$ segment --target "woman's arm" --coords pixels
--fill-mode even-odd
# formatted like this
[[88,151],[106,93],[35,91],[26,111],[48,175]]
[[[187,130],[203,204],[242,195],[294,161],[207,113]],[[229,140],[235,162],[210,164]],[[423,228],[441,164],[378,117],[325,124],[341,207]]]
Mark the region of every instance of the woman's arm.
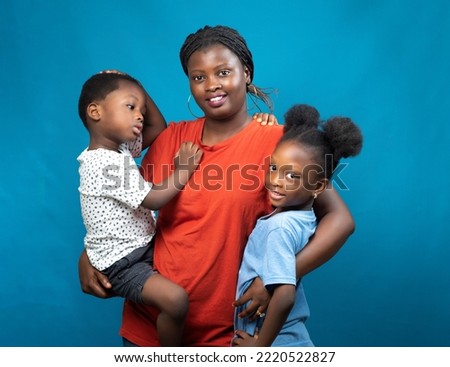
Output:
[[79,259],[78,268],[81,287],[83,292],[100,298],[109,298],[115,295],[111,292],[111,285],[107,277],[93,267],[90,262],[86,253],[84,249]]
[[[146,149],[166,127],[166,122],[163,116],[153,100],[139,81],[137,81],[146,94],[146,112],[144,118],[144,124],[142,134],[143,135],[142,150]],[[124,75],[130,75],[124,72],[114,69],[109,69],[99,72],[102,73],[114,73]]]
[[340,197],[336,190],[330,186],[319,195],[315,201],[314,208],[318,221],[318,225],[315,233],[303,250],[298,253],[296,257],[296,275],[298,279],[309,273],[323,264],[333,257],[343,245],[350,235],[354,232],[355,226],[353,218],[346,205]]
[[241,297],[233,302],[233,307],[238,307],[243,305],[251,300],[248,306],[240,313],[239,313],[238,317],[243,318],[249,317],[251,321],[255,320],[258,316],[258,312],[263,313],[267,308],[270,301],[271,296],[264,285],[262,281],[258,276],[252,282],[249,287]]
[[146,91],[146,111],[144,119],[144,124],[142,134],[143,135],[142,150],[146,149],[147,147],[151,145],[156,138],[166,127],[166,121],[157,106]]

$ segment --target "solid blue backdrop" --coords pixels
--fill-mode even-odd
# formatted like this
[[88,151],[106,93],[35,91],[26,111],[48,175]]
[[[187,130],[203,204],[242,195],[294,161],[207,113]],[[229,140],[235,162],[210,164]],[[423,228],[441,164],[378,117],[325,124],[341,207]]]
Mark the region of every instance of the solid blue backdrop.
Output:
[[449,225],[449,166],[450,4],[447,0],[425,1],[262,1],[217,3],[209,1],[30,1],[2,1],[0,19],[0,99],[4,137],[2,178],[0,182],[1,232],[1,265],[0,346],[120,346],[119,330],[122,299],[101,300],[81,293],[76,269],[84,234],[79,208],[77,158],[89,139],[77,113],[77,100],[82,83],[92,74],[107,67],[123,70],[140,79],[169,121],[191,118],[186,105],[189,89],[177,56],[184,37],[206,24],[223,24],[237,28],[247,40],[255,60],[255,84],[278,89],[274,111],[281,121],[284,113],[293,103],[308,103],[317,107],[325,118],[335,115],[349,115],[361,126],[365,140],[361,156],[351,160],[340,176],[349,190],[340,191],[355,217],[357,230],[334,259],[303,279],[312,314],[308,327],[317,346],[450,346],[450,322]]

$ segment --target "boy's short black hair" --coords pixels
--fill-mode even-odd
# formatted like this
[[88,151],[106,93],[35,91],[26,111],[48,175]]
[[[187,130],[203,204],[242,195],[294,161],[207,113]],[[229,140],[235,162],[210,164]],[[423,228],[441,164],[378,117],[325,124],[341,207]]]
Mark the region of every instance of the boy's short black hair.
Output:
[[78,111],[80,118],[85,126],[87,127],[87,118],[86,114],[88,105],[96,100],[104,100],[108,94],[118,89],[119,87],[119,81],[124,80],[141,85],[136,79],[127,74],[111,72],[110,73],[102,72],[92,76],[83,84],[78,103]]

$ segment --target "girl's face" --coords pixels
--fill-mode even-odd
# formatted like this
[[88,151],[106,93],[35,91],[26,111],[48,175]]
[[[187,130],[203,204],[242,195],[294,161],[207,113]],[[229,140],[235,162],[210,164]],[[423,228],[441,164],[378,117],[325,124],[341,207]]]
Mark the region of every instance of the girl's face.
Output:
[[119,81],[119,88],[108,94],[104,100],[95,102],[99,118],[97,122],[98,129],[105,138],[119,144],[135,140],[141,134],[143,126],[145,110],[145,95],[142,88],[131,82],[127,81]]
[[203,110],[207,118],[219,120],[229,119],[241,112],[247,114],[246,97],[247,85],[250,81],[249,73],[240,60],[231,50],[221,44],[217,44],[196,51],[190,56],[187,67],[191,93],[199,107]]
[[279,144],[271,156],[269,170],[266,177],[266,189],[268,190],[271,203],[273,206],[282,210],[309,210],[312,206],[314,193],[319,193],[325,188],[324,182],[320,180],[318,174],[323,170],[313,161],[312,151],[302,148],[298,143],[290,141],[286,141]]

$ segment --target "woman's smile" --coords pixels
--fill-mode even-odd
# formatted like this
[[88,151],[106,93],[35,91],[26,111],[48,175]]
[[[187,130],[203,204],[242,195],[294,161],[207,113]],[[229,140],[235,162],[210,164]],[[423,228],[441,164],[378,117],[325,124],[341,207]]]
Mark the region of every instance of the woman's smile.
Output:
[[220,107],[226,102],[227,96],[226,94],[220,94],[218,95],[217,95],[207,99],[207,103],[208,103],[210,107],[215,108]]

